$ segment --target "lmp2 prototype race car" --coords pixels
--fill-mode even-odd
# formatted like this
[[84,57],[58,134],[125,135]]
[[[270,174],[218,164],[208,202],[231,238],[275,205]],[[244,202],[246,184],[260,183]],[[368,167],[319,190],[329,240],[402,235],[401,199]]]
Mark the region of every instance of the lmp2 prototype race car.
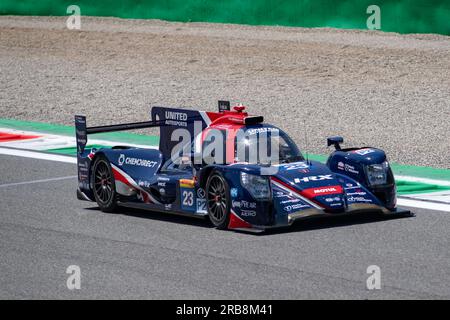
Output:
[[[197,216],[207,216],[216,228],[259,232],[271,228],[290,226],[296,221],[307,217],[372,212],[383,214],[399,214],[408,212],[396,208],[396,187],[393,174],[384,151],[370,147],[341,149],[342,138],[337,136],[328,138],[327,143],[335,147],[326,164],[305,159],[297,146],[287,134],[275,126],[263,123],[263,116],[248,116],[243,106],[236,106],[231,109],[229,101],[219,101],[219,112],[210,112],[187,110],[178,108],[152,107],[151,121],[94,127],[87,127],[85,116],[75,116],[77,151],[78,183],[77,197],[81,200],[95,201],[103,212],[112,212],[124,207]],[[159,149],[122,146],[96,149],[86,147],[88,134],[113,131],[148,128],[160,127]]]

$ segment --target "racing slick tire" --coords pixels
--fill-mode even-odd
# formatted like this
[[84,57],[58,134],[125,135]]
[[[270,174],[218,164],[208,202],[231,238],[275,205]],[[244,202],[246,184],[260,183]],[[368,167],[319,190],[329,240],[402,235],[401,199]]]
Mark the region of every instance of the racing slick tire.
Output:
[[91,179],[93,186],[92,190],[96,201],[101,211],[106,212],[115,212],[118,206],[117,203],[117,194],[115,188],[115,181],[111,166],[109,160],[103,155],[98,155],[95,160],[93,166]]
[[228,183],[220,173],[214,170],[207,180],[206,187],[207,209],[210,220],[214,226],[218,229],[226,229],[229,223],[231,203],[230,198],[230,191]]

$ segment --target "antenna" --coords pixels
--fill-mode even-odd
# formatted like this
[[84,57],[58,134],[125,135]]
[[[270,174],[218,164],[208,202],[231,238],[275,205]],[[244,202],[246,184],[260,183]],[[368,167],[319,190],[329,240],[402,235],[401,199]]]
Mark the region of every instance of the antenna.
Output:
[[305,151],[306,161],[308,165],[310,165],[308,153],[307,149],[309,148],[308,143],[308,139],[306,127],[306,119],[304,118],[303,120],[304,124],[304,128],[305,144],[306,146]]

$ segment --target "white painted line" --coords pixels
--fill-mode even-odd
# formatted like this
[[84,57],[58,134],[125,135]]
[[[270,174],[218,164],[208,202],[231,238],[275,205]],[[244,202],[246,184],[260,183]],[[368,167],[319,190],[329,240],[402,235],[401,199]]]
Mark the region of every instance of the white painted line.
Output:
[[15,149],[4,148],[0,147],[0,154],[24,157],[37,159],[54,161],[77,164],[77,160],[76,157],[65,156],[61,155],[44,153],[40,152],[31,151]]
[[449,191],[439,192],[420,194],[412,194],[399,196],[402,198],[406,199],[419,200],[437,203],[447,204],[450,205],[450,189]]
[[418,208],[440,211],[450,212],[450,205],[437,203],[430,202],[418,200],[404,199],[398,198],[396,203],[400,206],[404,206]]
[[409,176],[395,175],[395,179],[397,180],[411,182],[415,182],[428,184],[432,184],[442,186],[450,186],[450,181],[442,180],[431,179],[425,178],[415,177]]
[[34,150],[45,150],[59,148],[69,147],[74,146],[75,141],[72,142],[67,139],[56,137],[46,137],[42,138],[30,139],[16,141],[4,142],[0,144],[1,146],[21,149]]
[[13,183],[9,183],[0,185],[0,188],[4,188],[13,186],[26,185],[38,183],[48,182],[64,180],[69,179],[74,179],[78,177],[75,175],[73,176],[69,176],[52,178],[36,180],[28,181]]

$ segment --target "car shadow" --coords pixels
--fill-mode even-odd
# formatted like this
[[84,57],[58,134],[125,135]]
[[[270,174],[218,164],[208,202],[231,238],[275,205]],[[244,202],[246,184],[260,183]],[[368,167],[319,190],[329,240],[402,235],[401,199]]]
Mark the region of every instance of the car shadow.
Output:
[[[286,227],[276,228],[257,233],[240,230],[233,230],[235,232],[240,233],[251,234],[257,236],[266,236],[286,233],[310,231],[314,230],[344,227],[353,225],[374,223],[411,217],[414,217],[414,213],[406,214],[383,215],[378,213],[362,213],[353,215],[312,217],[296,221],[293,225]],[[129,216],[139,218],[189,225],[211,229],[213,227],[207,218],[199,216],[197,217],[163,212],[151,211],[129,208],[121,208],[118,212],[113,214]],[[100,211],[99,207],[87,207],[86,210]],[[229,232],[232,230],[226,230]]]
[[[166,222],[182,224],[195,226],[207,228],[213,228],[213,227],[206,217],[198,216],[199,217],[176,214],[165,212],[152,211],[130,208],[120,208],[118,212],[110,214],[122,215],[139,218],[146,219],[162,221]],[[86,210],[99,211],[101,210],[97,207],[87,207]]]
[[314,217],[307,219],[295,221],[291,226],[278,229],[269,229],[262,235],[269,235],[295,232],[314,231],[312,230],[335,228],[345,227],[353,225],[376,223],[384,221],[413,217],[414,213],[391,215],[384,215],[377,213],[362,213],[358,214],[341,216],[332,216]]

